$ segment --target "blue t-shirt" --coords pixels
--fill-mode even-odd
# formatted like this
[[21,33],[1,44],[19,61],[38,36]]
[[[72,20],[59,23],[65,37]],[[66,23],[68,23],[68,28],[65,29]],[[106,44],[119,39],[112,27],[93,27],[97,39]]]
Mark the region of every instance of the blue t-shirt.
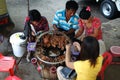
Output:
[[78,27],[78,22],[79,16],[76,14],[72,16],[68,22],[66,20],[65,14],[65,10],[58,10],[55,15],[53,20],[53,24],[56,24],[58,28],[60,28],[67,31],[71,29],[72,28],[76,30],[80,27]]

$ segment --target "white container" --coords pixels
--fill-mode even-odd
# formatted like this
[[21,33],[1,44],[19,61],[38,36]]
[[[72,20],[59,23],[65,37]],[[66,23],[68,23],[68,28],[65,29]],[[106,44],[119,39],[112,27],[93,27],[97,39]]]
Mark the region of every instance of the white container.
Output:
[[13,52],[16,57],[22,57],[26,51],[27,47],[26,49],[27,39],[26,38],[24,39],[19,36],[24,36],[24,33],[22,32],[18,32],[13,34],[10,36],[10,42],[12,46]]

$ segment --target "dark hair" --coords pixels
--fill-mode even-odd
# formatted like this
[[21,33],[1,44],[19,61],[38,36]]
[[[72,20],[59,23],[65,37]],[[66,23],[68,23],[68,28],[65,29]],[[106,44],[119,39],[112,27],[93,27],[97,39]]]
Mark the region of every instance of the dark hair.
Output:
[[95,67],[96,63],[96,60],[99,55],[99,44],[96,38],[91,36],[88,36],[84,38],[81,46],[81,51],[79,57],[79,59],[84,61],[85,60],[89,60],[91,64],[91,66]]
[[83,7],[79,14],[79,17],[82,19],[86,19],[86,20],[90,18],[91,14],[91,13],[88,9],[87,11],[87,7]]
[[29,16],[31,21],[40,21],[41,17],[41,15],[39,11],[35,9],[29,11]]
[[78,7],[78,3],[75,1],[67,1],[66,4],[66,9],[70,10],[71,9],[77,11]]

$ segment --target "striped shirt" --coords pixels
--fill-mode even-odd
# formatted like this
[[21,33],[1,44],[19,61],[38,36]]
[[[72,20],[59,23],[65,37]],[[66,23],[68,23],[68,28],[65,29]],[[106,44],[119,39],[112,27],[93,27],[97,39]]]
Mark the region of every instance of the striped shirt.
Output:
[[76,14],[72,16],[68,22],[66,20],[65,14],[65,10],[58,10],[55,15],[53,20],[53,24],[57,25],[57,27],[67,31],[71,29],[72,28],[76,30],[80,27],[78,27],[78,22],[79,16]]

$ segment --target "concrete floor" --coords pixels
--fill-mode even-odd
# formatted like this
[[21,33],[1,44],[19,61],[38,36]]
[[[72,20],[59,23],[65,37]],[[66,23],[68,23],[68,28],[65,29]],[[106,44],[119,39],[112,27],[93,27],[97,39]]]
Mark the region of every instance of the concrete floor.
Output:
[[[1,52],[8,55],[13,56],[12,48],[10,43],[9,42],[10,35],[16,32],[23,31],[24,27],[24,19],[27,14],[27,0],[6,0],[9,14],[10,14],[10,16],[15,25],[14,29],[6,36],[3,43],[1,44],[0,45],[0,52]],[[52,20],[56,11],[57,10],[63,8],[64,8],[64,4],[65,4],[67,0],[59,0],[61,1],[55,0],[30,0],[30,9],[34,9],[34,8],[39,10],[40,11],[42,15],[46,16],[49,22],[50,28],[51,30],[52,28]],[[120,32],[120,26],[119,21],[120,23],[120,18],[118,18],[114,20],[105,20],[106,22],[103,21],[102,27],[103,31],[103,36],[107,49],[114,45],[119,45],[120,47],[120,40],[119,36]],[[18,65],[19,69],[15,71],[17,72],[15,74],[21,78],[23,80],[44,80],[40,78],[40,74],[38,72],[36,68],[33,64],[27,62],[24,56],[22,60]],[[120,71],[120,66],[118,65],[111,65],[106,69],[105,74],[105,80],[120,80],[120,75],[119,77]],[[5,77],[8,76],[8,73],[4,73],[0,72],[0,80],[4,80]],[[76,0],[76,1],[80,4],[79,0]],[[21,58],[17,58],[17,62],[19,59]],[[103,19],[103,17],[100,18]],[[118,30],[115,30],[116,29]]]

